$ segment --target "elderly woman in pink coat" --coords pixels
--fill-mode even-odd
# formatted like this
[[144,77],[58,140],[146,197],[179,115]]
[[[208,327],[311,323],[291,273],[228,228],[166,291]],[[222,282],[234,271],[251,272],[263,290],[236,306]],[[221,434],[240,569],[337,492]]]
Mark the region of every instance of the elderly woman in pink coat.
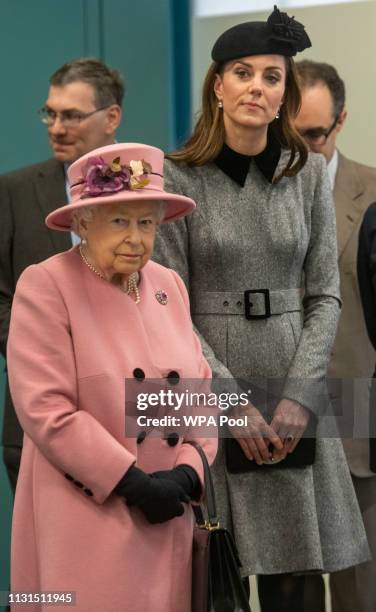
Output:
[[[202,461],[188,434],[171,431],[164,438],[153,436],[147,428],[136,437],[125,437],[127,380],[162,379],[167,386],[178,379],[209,379],[211,373],[192,328],[187,293],[178,274],[150,261],[158,224],[183,217],[195,208],[192,199],[163,191],[163,152],[156,148],[134,144],[116,144],[93,151],[76,161],[68,170],[72,202],[50,214],[45,222],[51,228],[79,233],[81,245],[26,269],[18,283],[12,313],[8,347],[8,367],[12,395],[25,436],[13,518],[11,575],[12,592],[30,592],[28,611],[42,611],[57,592],[64,592],[59,603],[68,603],[73,592],[75,612],[190,612],[191,568],[193,517],[190,501],[200,499],[203,487]],[[196,438],[211,463],[216,451],[216,438]],[[56,604],[54,610],[67,609],[66,605]]]

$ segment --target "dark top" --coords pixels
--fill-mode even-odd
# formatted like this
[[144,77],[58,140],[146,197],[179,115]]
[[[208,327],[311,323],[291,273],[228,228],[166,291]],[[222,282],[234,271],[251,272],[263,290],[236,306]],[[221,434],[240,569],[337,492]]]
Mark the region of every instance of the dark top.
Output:
[[372,203],[367,210],[364,216],[359,235],[358,257],[357,261],[358,279],[365,320],[369,337],[374,348],[376,349],[376,203]]
[[252,159],[254,159],[256,166],[266,179],[271,183],[281,155],[281,146],[273,132],[269,129],[268,136],[267,146],[262,152],[255,156],[250,156],[238,153],[225,144],[214,163],[229,177],[242,187],[244,186],[249,170]]

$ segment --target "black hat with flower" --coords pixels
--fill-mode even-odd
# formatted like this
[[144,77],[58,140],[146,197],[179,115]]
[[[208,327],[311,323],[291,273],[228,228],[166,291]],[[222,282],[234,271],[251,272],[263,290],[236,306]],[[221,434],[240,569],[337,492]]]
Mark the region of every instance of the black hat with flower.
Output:
[[274,10],[265,22],[247,22],[239,24],[225,31],[217,40],[212,49],[212,58],[217,64],[244,57],[255,55],[275,54],[292,57],[312,45],[303,25],[274,6]]

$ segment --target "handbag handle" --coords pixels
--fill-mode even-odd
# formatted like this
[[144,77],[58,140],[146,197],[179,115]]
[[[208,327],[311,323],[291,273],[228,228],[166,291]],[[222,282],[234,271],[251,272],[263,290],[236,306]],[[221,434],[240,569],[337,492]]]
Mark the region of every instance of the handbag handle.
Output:
[[196,449],[202,459],[204,471],[204,479],[206,498],[206,506],[208,518],[208,523],[205,522],[204,515],[201,506],[193,506],[194,513],[199,526],[204,525],[210,529],[218,528],[219,524],[217,513],[214,485],[207,457],[202,448],[197,442],[192,441],[188,442]]

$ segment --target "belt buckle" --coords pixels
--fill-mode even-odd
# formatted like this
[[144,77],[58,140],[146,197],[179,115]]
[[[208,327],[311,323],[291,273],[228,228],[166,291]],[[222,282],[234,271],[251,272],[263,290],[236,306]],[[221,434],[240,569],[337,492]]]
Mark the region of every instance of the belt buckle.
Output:
[[[260,289],[258,290],[248,290],[244,291],[244,298],[245,318],[248,320],[265,319],[271,317],[270,300],[270,294],[269,289]],[[265,310],[265,314],[253,315],[251,313],[251,309],[253,305],[250,299],[251,294],[255,294],[255,293],[264,295]]]

